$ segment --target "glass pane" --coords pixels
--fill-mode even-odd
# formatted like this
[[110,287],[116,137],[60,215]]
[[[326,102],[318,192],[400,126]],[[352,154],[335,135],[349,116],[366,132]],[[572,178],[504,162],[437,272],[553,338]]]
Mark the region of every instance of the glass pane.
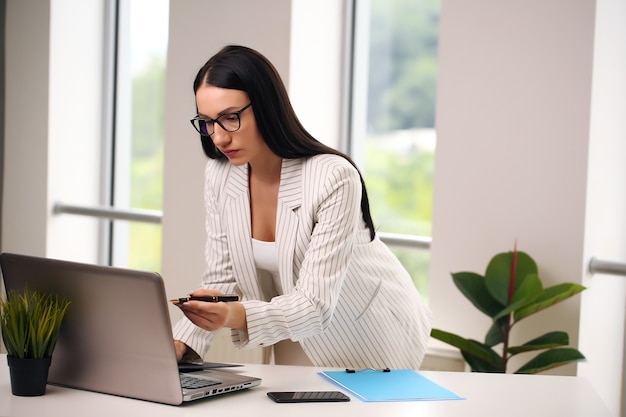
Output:
[[[381,232],[431,236],[433,168],[436,140],[435,117],[436,81],[440,0],[364,0],[356,2],[354,101],[351,150],[363,172],[368,189],[375,226]],[[393,250],[411,273],[417,286],[426,297],[430,253],[418,250]]]
[[[119,6],[118,59],[117,76],[114,205],[119,208],[162,210],[164,111],[165,81],[169,4],[168,0],[121,0]],[[118,266],[159,271],[161,254],[161,226],[134,222],[115,222],[113,236],[113,263]]]
[[428,298],[428,280],[430,260],[430,252],[416,249],[398,248],[392,248],[392,252],[397,256],[400,261],[410,273],[417,288],[422,296],[426,299]]

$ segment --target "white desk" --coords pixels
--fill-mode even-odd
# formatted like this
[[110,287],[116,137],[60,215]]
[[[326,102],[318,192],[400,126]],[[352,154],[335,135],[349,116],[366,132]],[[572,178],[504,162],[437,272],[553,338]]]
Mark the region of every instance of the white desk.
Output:
[[428,417],[442,416],[486,417],[494,416],[521,417],[563,416],[572,417],[613,417],[586,379],[578,377],[444,372],[423,371],[423,375],[467,399],[464,400],[408,402],[365,403],[354,397],[348,403],[276,404],[266,397],[266,391],[313,390],[332,390],[338,388],[317,374],[323,368],[259,365],[248,365],[236,371],[263,378],[262,384],[250,390],[202,400],[181,406],[171,406],[48,385],[46,395],[39,397],[20,397],[12,395],[7,364],[5,355],[0,355],[0,416],[61,416],[65,417],[134,416],[166,417],[185,416],[224,416],[228,415],[258,417],[272,416],[325,417],[368,417],[372,416],[399,417],[413,416]]

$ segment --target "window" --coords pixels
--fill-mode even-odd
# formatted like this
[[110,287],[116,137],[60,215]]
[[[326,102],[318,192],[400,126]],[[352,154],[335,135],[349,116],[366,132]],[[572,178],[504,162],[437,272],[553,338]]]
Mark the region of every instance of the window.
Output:
[[[432,200],[432,186],[436,138],[435,125],[435,106],[439,16],[440,0],[355,0],[354,63],[350,152],[362,170],[368,190],[374,222],[378,232],[419,236],[431,236]],[[428,293],[428,274],[430,255],[428,251],[393,248],[395,253],[412,275],[416,286],[425,297]]]
[[[375,225],[380,233],[427,238],[431,235],[432,178],[436,137],[434,128],[439,9],[439,0],[352,0],[355,13],[351,127],[350,142],[347,148],[363,172],[368,187]],[[142,209],[160,211],[162,206],[162,182],[164,101],[169,0],[107,0],[114,11],[110,26],[115,41],[111,42],[111,83],[104,91],[114,91],[110,104],[112,116],[102,124],[113,126],[110,171],[105,175],[112,191],[103,198],[99,205],[110,205],[119,210]],[[140,269],[161,270],[161,228],[159,224],[120,220],[106,222],[100,262]],[[413,277],[422,294],[427,295],[429,251],[399,248],[391,246]],[[334,135],[315,132],[319,137],[329,138]],[[340,36],[338,29],[332,36]]]
[[[168,21],[169,5],[168,0],[117,0],[115,64],[114,131],[111,206],[122,209],[162,210],[162,183],[165,89],[165,74],[168,31]],[[110,246],[112,265],[159,271],[161,252],[161,226],[157,224],[116,220],[111,227]]]

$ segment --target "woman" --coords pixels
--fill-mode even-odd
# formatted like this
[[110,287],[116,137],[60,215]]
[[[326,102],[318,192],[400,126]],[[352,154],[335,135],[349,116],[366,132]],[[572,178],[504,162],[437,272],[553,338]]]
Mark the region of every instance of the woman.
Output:
[[408,273],[390,251],[376,236],[362,177],[350,158],[314,139],[300,124],[290,103],[285,87],[273,65],[257,51],[241,46],[227,46],[210,59],[197,74],[194,87],[198,115],[190,121],[201,135],[202,148],[207,156],[205,191],[207,243],[205,252],[207,267],[200,289],[190,294],[194,296],[237,293],[243,301],[213,303],[190,301],[179,305],[185,316],[173,329],[178,360],[200,359],[206,353],[215,330],[231,328],[232,342],[238,347],[273,346],[275,363],[358,368],[418,368],[423,358],[431,328],[430,312],[423,303]]

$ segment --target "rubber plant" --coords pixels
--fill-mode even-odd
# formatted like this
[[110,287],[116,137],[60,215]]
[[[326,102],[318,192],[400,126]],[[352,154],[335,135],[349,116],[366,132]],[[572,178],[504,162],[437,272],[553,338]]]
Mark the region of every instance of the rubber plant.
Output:
[[[570,363],[586,359],[577,349],[569,347],[569,335],[562,331],[552,331],[531,340],[520,346],[510,346],[511,331],[521,320],[573,296],[584,290],[584,286],[573,283],[564,283],[544,288],[538,273],[537,264],[527,253],[514,249],[514,251],[495,255],[489,262],[484,276],[471,272],[462,272],[452,273],[453,282],[466,298],[477,308],[492,319],[492,324],[487,332],[483,342],[464,338],[458,335],[438,329],[432,329],[431,336],[459,349],[464,359],[474,372],[506,373],[510,358],[516,355],[531,352],[538,353],[514,372],[521,374],[533,374]],[[494,348],[501,345],[499,352]]]

